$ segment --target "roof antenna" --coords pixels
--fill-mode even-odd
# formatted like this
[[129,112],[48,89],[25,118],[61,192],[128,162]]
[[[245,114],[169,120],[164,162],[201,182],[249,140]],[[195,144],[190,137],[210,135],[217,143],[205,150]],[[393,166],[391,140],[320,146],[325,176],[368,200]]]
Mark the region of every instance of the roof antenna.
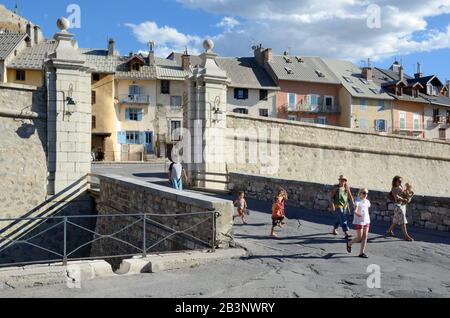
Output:
[[15,2],[15,6],[14,13],[18,15],[19,13],[19,8],[18,1],[16,0]]

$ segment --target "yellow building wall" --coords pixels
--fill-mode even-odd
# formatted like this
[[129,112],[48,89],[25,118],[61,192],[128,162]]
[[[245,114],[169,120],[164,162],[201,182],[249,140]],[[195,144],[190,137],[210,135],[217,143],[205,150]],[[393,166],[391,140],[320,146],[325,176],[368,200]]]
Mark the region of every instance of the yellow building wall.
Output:
[[339,91],[339,102],[340,100],[341,111],[339,121],[339,125],[342,127],[349,128],[353,128],[352,123],[352,112],[351,110],[352,106],[351,104],[352,98],[351,96],[346,89],[342,87]]
[[102,138],[94,135],[93,140],[93,147],[98,150],[100,147],[104,151],[106,161],[118,161],[120,157],[120,146],[117,141],[117,117],[114,99],[115,94],[114,75],[101,75],[100,80],[92,84],[92,91],[95,91],[96,95],[96,103],[92,105],[92,116],[95,116],[96,124],[92,131],[93,133],[110,133],[111,137],[105,137],[102,145]]
[[39,87],[43,86],[43,72],[39,70],[25,70],[26,74],[25,75],[25,81],[17,81],[16,78],[16,70],[14,69],[8,69],[7,72],[7,82],[12,83],[20,84],[31,85]]
[[[381,108],[379,104],[377,99],[362,98],[352,98],[352,113],[353,117],[352,122],[353,127],[351,128],[357,129],[355,122],[355,118],[358,120],[359,130],[366,132],[373,133],[377,133],[375,126],[375,120],[386,120],[387,128],[387,132],[390,132],[392,128],[392,102],[389,100],[384,100],[384,109],[380,110]],[[364,110],[361,104],[363,99],[367,102]],[[362,122],[365,120],[367,123],[367,130],[363,127]]]

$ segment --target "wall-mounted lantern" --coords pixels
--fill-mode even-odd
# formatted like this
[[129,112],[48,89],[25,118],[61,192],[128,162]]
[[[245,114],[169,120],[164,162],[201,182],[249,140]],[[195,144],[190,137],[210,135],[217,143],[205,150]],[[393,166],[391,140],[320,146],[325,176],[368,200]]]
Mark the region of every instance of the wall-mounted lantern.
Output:
[[214,123],[220,123],[223,119],[223,113],[220,108],[221,101],[219,96],[217,96],[214,102],[214,104],[210,103],[212,119],[213,124]]
[[72,96],[73,94],[73,85],[71,84],[70,83],[69,88],[67,94],[63,91],[60,92],[63,94],[63,121],[67,115],[70,119],[70,117],[76,110],[76,105],[77,105]]

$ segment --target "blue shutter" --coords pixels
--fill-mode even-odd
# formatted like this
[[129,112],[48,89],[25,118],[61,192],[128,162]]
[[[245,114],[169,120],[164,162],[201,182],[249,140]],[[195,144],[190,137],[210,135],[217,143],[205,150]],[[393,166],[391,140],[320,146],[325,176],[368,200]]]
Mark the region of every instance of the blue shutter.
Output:
[[145,144],[146,133],[144,132],[139,132],[139,142],[138,140],[137,144]]
[[142,121],[143,119],[143,109],[139,109],[137,116],[138,120],[138,121]]
[[126,138],[126,133],[125,131],[121,131],[119,132],[118,133],[118,143],[121,144],[125,144],[127,143]]
[[125,120],[128,121],[130,120],[130,110],[128,107],[126,110],[125,116]]

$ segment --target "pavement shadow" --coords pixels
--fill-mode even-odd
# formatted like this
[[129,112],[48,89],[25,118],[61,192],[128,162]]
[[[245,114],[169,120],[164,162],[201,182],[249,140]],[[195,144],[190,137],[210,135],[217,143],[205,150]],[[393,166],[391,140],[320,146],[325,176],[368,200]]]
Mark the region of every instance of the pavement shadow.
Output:
[[163,179],[167,179],[168,177],[167,173],[135,173],[131,174],[135,177],[140,178],[148,178]]
[[311,255],[313,254],[307,253],[300,253],[302,254],[280,255],[252,255],[245,257],[241,258],[241,260],[250,260],[273,259],[280,260],[287,259],[291,259],[295,260],[302,259],[302,260],[309,259],[326,260],[335,259],[345,259],[354,258],[356,257],[349,254],[339,253],[329,253],[323,256]]
[[[288,219],[297,220],[316,224],[329,225],[331,234],[331,229],[335,222],[335,216],[329,212],[309,210],[304,208],[286,206],[286,215]],[[410,234],[416,241],[421,242],[450,245],[450,233],[431,230],[409,226],[408,230]],[[386,222],[376,221],[372,221],[370,232],[371,236],[369,242],[374,243],[378,243],[397,242],[402,239],[401,229],[397,228],[396,233],[396,238],[386,238],[384,237],[390,224]],[[266,214],[270,223],[270,219],[272,203],[268,201],[263,201],[246,198],[250,210],[253,212],[257,212]],[[218,195],[210,194],[211,196],[218,197],[225,200],[233,200],[235,196],[229,195]],[[353,232],[352,220],[350,216],[349,220],[349,224]],[[249,220],[251,223],[251,214]]]

